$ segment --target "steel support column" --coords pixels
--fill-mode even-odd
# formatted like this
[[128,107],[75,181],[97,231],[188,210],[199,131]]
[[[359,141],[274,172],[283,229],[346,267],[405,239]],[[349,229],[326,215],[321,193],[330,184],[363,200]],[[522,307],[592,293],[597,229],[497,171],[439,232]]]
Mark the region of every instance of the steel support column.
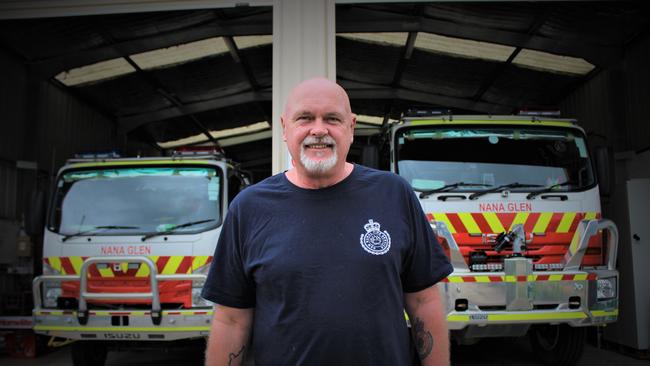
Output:
[[283,141],[280,117],[290,91],[295,85],[310,77],[323,76],[332,80],[336,80],[335,51],[335,0],[275,0],[273,4],[273,115],[272,129],[273,133],[272,142],[272,173],[279,173],[289,168],[291,163],[290,157]]

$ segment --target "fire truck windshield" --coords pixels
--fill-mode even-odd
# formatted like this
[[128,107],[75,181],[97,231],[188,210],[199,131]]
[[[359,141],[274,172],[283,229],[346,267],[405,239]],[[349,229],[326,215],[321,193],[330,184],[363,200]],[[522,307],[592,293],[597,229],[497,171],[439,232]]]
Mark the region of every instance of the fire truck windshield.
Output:
[[[443,191],[459,191],[476,192],[516,182],[525,182],[531,186],[514,188],[511,190],[524,192],[539,191],[541,187],[552,187],[552,191],[564,192],[587,189],[596,183],[583,134],[577,130],[571,129],[513,126],[484,127],[460,126],[449,127],[445,126],[418,126],[399,129],[395,137],[397,172],[407,180],[417,191],[431,191],[456,182],[472,182],[477,184],[461,185]],[[573,184],[559,184],[569,181]]]
[[[221,196],[222,175],[217,168],[207,167],[117,167],[97,169],[73,170],[63,173],[58,180],[52,209],[48,219],[48,229],[65,236],[94,235],[128,235],[149,234],[159,232],[169,232],[173,234],[194,233],[213,228],[221,223]],[[203,220],[202,224],[180,227],[170,232],[170,228],[177,227],[182,223]],[[98,227],[110,227],[112,230],[93,230]]]

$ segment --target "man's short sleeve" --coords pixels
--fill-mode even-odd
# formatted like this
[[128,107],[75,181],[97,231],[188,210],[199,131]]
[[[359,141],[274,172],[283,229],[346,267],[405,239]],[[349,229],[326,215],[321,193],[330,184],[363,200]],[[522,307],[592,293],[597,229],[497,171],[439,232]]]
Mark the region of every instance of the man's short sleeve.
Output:
[[411,250],[406,259],[404,269],[402,275],[402,284],[404,292],[417,292],[427,288],[442,280],[452,272],[453,268],[434,234],[417,198],[413,192],[409,188],[408,197],[409,206],[412,228],[412,237]]
[[255,290],[254,283],[245,272],[242,254],[242,240],[238,213],[236,207],[232,207],[225,219],[208,275],[202,293],[202,297],[208,300],[221,305],[238,308],[249,308],[255,306]]

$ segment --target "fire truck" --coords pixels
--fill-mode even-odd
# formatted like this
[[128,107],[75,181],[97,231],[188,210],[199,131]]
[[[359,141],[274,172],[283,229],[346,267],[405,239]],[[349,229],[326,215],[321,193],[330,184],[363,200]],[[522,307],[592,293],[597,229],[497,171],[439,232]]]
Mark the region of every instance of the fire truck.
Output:
[[[415,191],[435,233],[454,267],[454,271],[440,286],[448,305],[447,321],[454,340],[462,344],[470,344],[484,337],[511,337],[528,335],[539,359],[550,365],[573,365],[580,359],[588,326],[601,326],[616,321],[618,313],[618,274],[616,267],[618,232],[613,222],[601,217],[598,175],[583,130],[572,120],[537,115],[521,116],[454,116],[418,111],[389,127],[385,137],[391,170],[406,179]],[[600,166],[606,167],[608,162],[600,160]]]
[[74,340],[71,350],[73,365],[104,365],[108,350],[165,345],[205,339],[209,332],[213,305],[202,298],[200,292],[208,271],[229,201],[250,182],[247,175],[212,149],[205,151],[179,151],[169,157],[123,158],[113,155],[88,155],[69,160],[59,172],[47,215],[43,248],[43,274],[33,280],[34,309],[33,314],[35,333]]

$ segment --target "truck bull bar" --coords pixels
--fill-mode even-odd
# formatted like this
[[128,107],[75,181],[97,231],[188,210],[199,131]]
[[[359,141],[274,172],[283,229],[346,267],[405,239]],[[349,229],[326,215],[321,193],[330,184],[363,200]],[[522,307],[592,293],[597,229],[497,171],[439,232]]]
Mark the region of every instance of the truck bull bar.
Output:
[[[159,292],[158,281],[165,281],[174,280],[176,281],[205,280],[207,276],[198,274],[178,274],[168,275],[158,274],[157,267],[151,259],[143,256],[113,256],[111,257],[91,257],[86,259],[82,264],[79,275],[44,275],[35,277],[32,283],[34,306],[34,311],[39,311],[43,309],[42,304],[42,298],[41,283],[47,282],[79,281],[79,296],[77,314],[78,321],[81,325],[85,325],[88,320],[88,311],[87,300],[151,299],[151,317],[154,325],[160,325],[162,320],[162,315]],[[87,288],[88,278],[88,268],[92,265],[98,263],[140,263],[148,266],[151,291],[140,293],[119,293],[115,292],[107,293],[88,292]]]
[[[599,325],[615,321],[618,314],[618,297],[597,299],[598,278],[617,278],[616,263],[618,240],[618,231],[614,223],[607,219],[581,220],[559,267],[555,270],[534,271],[531,259],[516,255],[504,259],[502,269],[497,271],[472,271],[462,255],[459,246],[445,223],[441,221],[432,221],[431,225],[437,235],[445,239],[449,248],[450,261],[455,271],[444,281],[441,292],[448,304],[447,320],[451,330],[464,330],[470,334],[488,332],[484,326],[498,325],[503,329],[514,329],[525,330],[532,323],[567,323],[572,326]],[[606,261],[603,265],[591,268],[580,268],[592,236],[598,235],[602,229],[607,231]],[[519,236],[516,240],[526,241],[523,227],[519,224],[510,229]]]

